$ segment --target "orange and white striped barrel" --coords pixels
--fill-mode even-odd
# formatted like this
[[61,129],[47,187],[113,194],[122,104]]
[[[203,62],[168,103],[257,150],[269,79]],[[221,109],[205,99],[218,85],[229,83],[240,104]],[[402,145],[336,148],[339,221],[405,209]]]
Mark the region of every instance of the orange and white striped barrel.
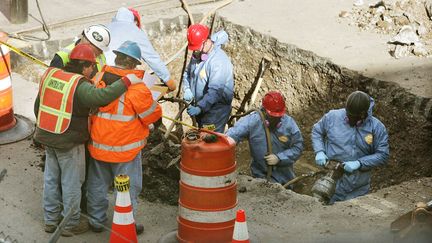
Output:
[[213,132],[194,131],[195,135],[189,132],[182,142],[182,150],[180,167],[181,173],[179,200],[178,229],[177,238],[179,242],[231,242],[235,220],[237,201],[236,165],[235,158],[235,141],[225,135]]
[[13,97],[11,79],[11,75],[10,52],[9,48],[4,45],[0,45],[1,50],[0,55],[0,132],[7,130],[13,127],[16,123],[13,110]]

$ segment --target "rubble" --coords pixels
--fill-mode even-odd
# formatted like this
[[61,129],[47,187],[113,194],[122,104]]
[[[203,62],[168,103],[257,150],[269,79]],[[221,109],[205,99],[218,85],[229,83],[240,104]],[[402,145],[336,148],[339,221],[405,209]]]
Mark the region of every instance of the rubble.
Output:
[[389,42],[389,53],[396,58],[400,58],[412,55],[427,57],[432,50],[432,35],[428,30],[432,28],[431,14],[432,12],[432,0],[422,1],[406,0],[394,1],[396,2],[384,1],[379,1],[368,6],[355,7],[350,11],[342,11],[338,16],[347,20],[350,25],[356,26],[362,30],[372,30],[378,33],[393,35]]
[[180,174],[177,165],[179,163],[180,159],[181,146],[163,138],[163,133],[159,131],[155,131],[150,134],[147,145],[143,150],[142,156],[143,168],[143,190],[140,196],[141,196],[146,200],[152,202],[158,202],[170,205],[177,205],[179,189],[178,182],[180,178]]

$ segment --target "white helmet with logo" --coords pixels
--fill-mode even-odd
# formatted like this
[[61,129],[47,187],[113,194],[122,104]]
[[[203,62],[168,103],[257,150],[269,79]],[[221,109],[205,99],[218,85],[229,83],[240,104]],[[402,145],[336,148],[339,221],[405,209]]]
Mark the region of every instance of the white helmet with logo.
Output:
[[97,25],[92,25],[84,29],[83,33],[84,35],[89,41],[91,43],[95,46],[103,51],[108,51],[108,47],[110,42],[110,34],[109,30],[103,25],[99,24]]

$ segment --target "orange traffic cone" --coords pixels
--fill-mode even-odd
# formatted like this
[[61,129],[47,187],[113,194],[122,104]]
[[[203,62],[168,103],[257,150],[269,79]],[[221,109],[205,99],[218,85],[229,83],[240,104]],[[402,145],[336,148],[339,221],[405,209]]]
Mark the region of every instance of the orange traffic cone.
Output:
[[240,210],[237,211],[236,219],[234,227],[234,231],[233,236],[232,243],[250,243],[249,238],[246,220],[245,211],[240,209]]
[[117,191],[116,204],[115,206],[111,233],[110,238],[110,243],[137,242],[137,237],[131,202],[130,193],[129,195],[130,181],[127,175],[117,175],[114,181],[115,187]]

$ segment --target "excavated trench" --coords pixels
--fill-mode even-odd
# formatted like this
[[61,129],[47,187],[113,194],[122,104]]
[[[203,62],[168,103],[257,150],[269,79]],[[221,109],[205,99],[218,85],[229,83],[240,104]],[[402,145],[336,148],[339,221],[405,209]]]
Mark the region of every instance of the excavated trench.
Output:
[[[310,136],[312,126],[329,110],[342,107],[348,94],[355,90],[361,90],[369,93],[376,101],[374,115],[386,125],[390,138],[390,158],[388,166],[379,168],[373,171],[372,186],[373,191],[416,178],[432,176],[432,159],[430,155],[432,144],[432,100],[411,94],[397,84],[363,76],[358,73],[336,65],[327,59],[318,56],[311,52],[300,49],[293,45],[282,43],[270,36],[262,34],[245,27],[229,22],[222,18],[217,21],[215,29],[224,29],[229,33],[230,41],[225,48],[235,67],[235,99],[233,103],[235,113],[245,97],[250,97],[252,84],[258,71],[259,64],[263,56],[271,57],[272,61],[264,76],[264,81],[259,91],[257,100],[254,105],[259,106],[260,99],[267,91],[278,90],[285,94],[288,114],[296,119],[305,140],[305,151],[295,166],[296,175],[319,170],[315,165]],[[179,172],[172,164],[180,152],[179,146],[167,141],[161,143],[161,133],[156,133],[151,139],[143,154],[144,186],[143,196],[146,200],[172,204],[177,204]],[[146,24],[146,29],[156,49],[160,54],[163,60],[167,60],[184,43],[186,16],[181,16],[171,19],[164,19],[160,21]],[[13,71],[36,83],[44,69],[14,55]],[[58,49],[70,43],[71,39],[57,41],[50,41],[34,45],[26,50],[48,61]],[[242,142],[237,149],[237,157],[238,169],[241,174],[249,174],[249,156],[247,142]],[[183,54],[168,66],[174,78],[180,79],[184,58]],[[304,194],[309,194],[311,186],[316,178],[308,178],[297,184],[294,190]],[[166,102],[163,106],[165,115],[173,117],[177,111],[177,105]],[[187,115],[183,114],[184,119],[188,121]]]

